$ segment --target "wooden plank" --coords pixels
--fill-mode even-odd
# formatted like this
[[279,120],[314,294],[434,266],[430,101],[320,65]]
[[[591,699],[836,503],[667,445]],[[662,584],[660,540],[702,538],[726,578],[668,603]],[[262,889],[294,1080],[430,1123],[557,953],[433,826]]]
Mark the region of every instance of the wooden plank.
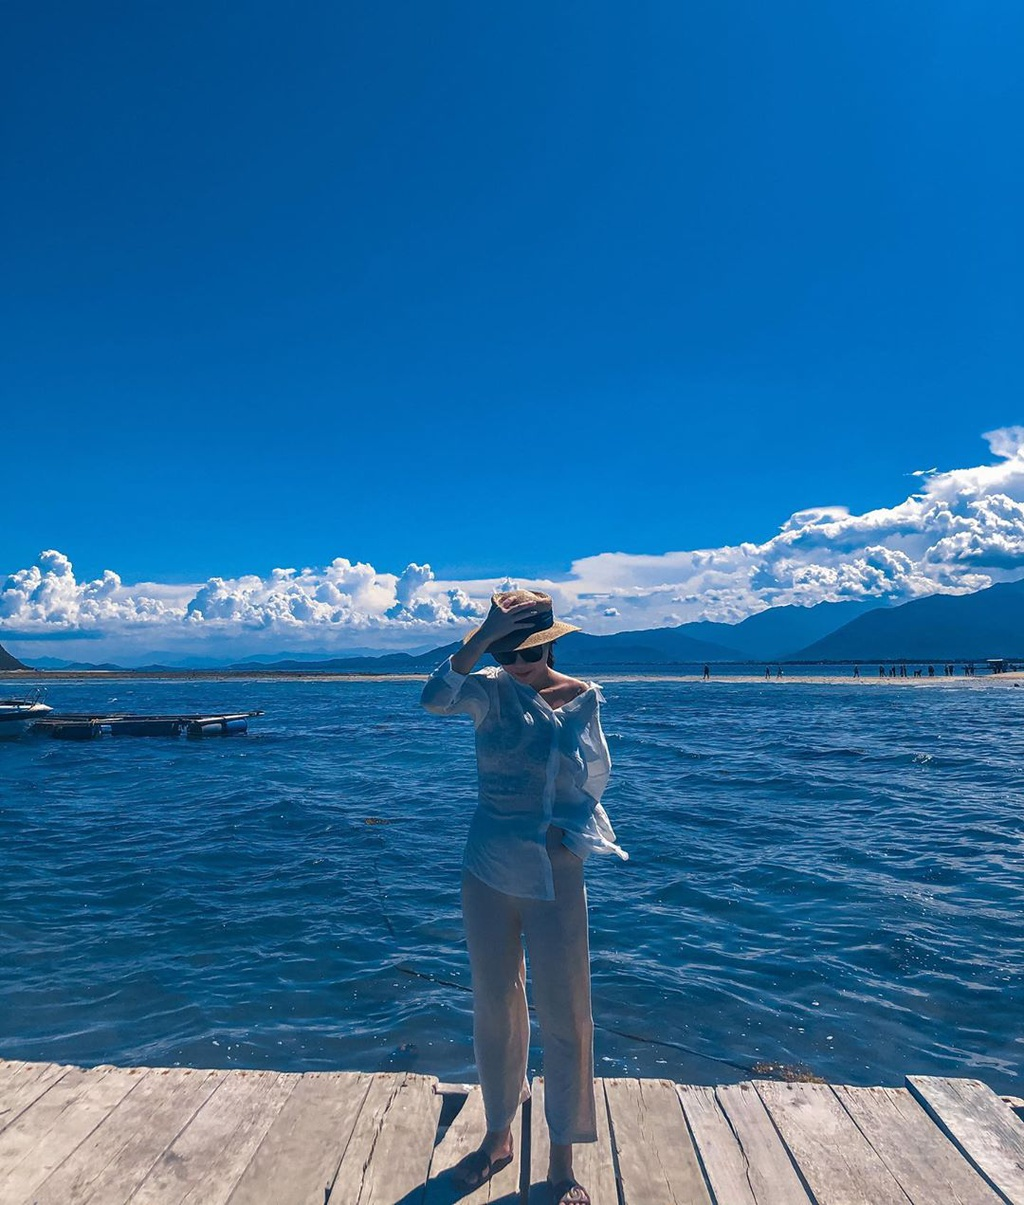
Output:
[[153,1166],[131,1198],[132,1205],[225,1205],[249,1162],[298,1080],[299,1076],[273,1072],[237,1070],[229,1073]]
[[744,1083],[717,1088],[677,1085],[677,1090],[707,1177],[717,1201],[731,1205],[799,1205],[810,1200],[787,1152],[753,1084]]
[[[598,1142],[575,1145],[574,1150],[574,1170],[576,1178],[588,1191],[593,1205],[619,1205],[607,1107],[602,1093],[597,1091],[597,1122]],[[550,1148],[548,1129],[544,1113],[544,1082],[542,1076],[533,1080],[531,1107],[531,1148],[529,1205],[550,1205],[550,1193],[547,1186],[547,1172]]]
[[326,1205],[412,1205],[421,1202],[430,1165],[442,1099],[435,1091],[436,1079],[416,1074],[376,1074],[364,1102]]
[[229,1072],[185,1069],[152,1069],[60,1166],[52,1172],[33,1195],[33,1205],[78,1205],[91,1201],[99,1205],[122,1205],[140,1184],[154,1163]]
[[907,1076],[907,1086],[944,1132],[951,1138],[979,1172],[1009,1201],[1017,1205],[1024,1205],[1024,1122],[986,1085],[976,1080],[920,1076]]
[[748,1178],[748,1162],[739,1142],[719,1104],[711,1087],[687,1085],[677,1085],[677,1092],[709,1182],[717,1202],[727,1202],[731,1205],[762,1205]]
[[17,1120],[21,1113],[47,1092],[70,1068],[66,1065],[51,1063],[23,1063],[19,1066],[9,1069],[0,1087],[0,1132]]
[[758,1205],[792,1202],[796,1205],[809,1197],[790,1155],[752,1083],[719,1086],[716,1090],[716,1098],[734,1133],[747,1160],[748,1182],[753,1185]]
[[333,1184],[373,1077],[363,1073],[324,1072],[303,1074],[270,1127],[229,1198],[230,1205],[321,1205]]
[[512,1125],[513,1143],[513,1161],[478,1189],[468,1194],[460,1195],[454,1190],[449,1172],[465,1156],[478,1148],[486,1131],[483,1103],[479,1086],[469,1086],[465,1102],[433,1152],[423,1205],[450,1205],[457,1200],[462,1205],[488,1205],[492,1202],[508,1201],[518,1196],[521,1169],[522,1141],[522,1109],[518,1110]]
[[19,1060],[8,1060],[0,1059],[0,1101],[2,1101],[4,1086],[8,1079],[17,1074],[18,1070],[26,1066],[26,1062]]
[[919,1205],[932,1205],[939,1200],[946,1205],[1000,1205],[1001,1199],[941,1131],[907,1090],[881,1087],[835,1087],[836,1095],[910,1199]]
[[818,1205],[908,1205],[909,1199],[848,1114],[829,1085],[812,1083],[781,1083],[758,1081],[755,1086],[785,1144]]
[[72,1068],[0,1135],[0,1200],[7,1202],[27,1200],[39,1186],[97,1127],[145,1075],[145,1071],[101,1067],[90,1070]]
[[678,1095],[673,1085],[667,1080],[610,1078],[598,1082],[604,1089],[617,1168],[624,1205],[673,1205],[681,1199],[691,1205],[712,1205]]

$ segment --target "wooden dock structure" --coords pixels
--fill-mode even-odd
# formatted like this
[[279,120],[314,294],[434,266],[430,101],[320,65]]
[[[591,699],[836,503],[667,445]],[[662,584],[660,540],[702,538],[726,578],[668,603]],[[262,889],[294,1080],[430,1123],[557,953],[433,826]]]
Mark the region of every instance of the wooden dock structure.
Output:
[[[515,1122],[516,1158],[489,1185],[459,1198],[447,1172],[478,1143],[484,1124],[479,1090],[412,1073],[347,1073],[95,1067],[0,1060],[0,1204],[5,1205],[383,1205],[548,1205],[542,1080]],[[755,1081],[710,1088],[661,1080],[616,1078],[597,1080],[600,1142],[577,1148],[576,1173],[598,1205],[1024,1205],[1024,1123],[1010,1103],[977,1080],[910,1076],[902,1088]]]
[[89,740],[104,736],[180,736],[199,737],[239,735],[248,731],[248,720],[265,714],[260,709],[246,712],[206,714],[137,715],[124,713],[54,713],[35,722],[30,730],[35,734],[66,740]]

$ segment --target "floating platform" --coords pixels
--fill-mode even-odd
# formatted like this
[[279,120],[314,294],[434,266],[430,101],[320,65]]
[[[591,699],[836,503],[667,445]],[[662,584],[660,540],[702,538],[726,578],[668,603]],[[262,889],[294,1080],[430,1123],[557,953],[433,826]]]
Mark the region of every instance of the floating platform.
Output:
[[[477,1145],[485,1127],[479,1089],[409,1073],[317,1073],[96,1067],[0,1061],[0,1200],[6,1205],[184,1205],[451,1205],[550,1205],[545,1180],[548,1151],[541,1079],[514,1121],[515,1159],[486,1186],[460,1198],[453,1190],[449,1170]],[[903,1089],[757,1081],[714,1088],[647,1079],[597,1079],[599,1142],[576,1148],[575,1171],[596,1205],[1014,1205],[1024,1205],[1024,1123],[1008,1102],[977,1080],[909,1076]]]
[[31,729],[33,733],[68,740],[84,740],[107,736],[180,736],[199,737],[240,735],[247,732],[249,719],[264,715],[261,710],[240,713],[218,714],[131,715],[127,714],[52,714],[34,723]]

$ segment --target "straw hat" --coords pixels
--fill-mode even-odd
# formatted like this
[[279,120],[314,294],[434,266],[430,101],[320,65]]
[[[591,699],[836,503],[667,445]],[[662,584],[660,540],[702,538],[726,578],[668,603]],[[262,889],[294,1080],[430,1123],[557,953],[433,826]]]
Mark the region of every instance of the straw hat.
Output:
[[[494,605],[532,603],[539,607],[538,612],[529,618],[529,624],[523,623],[519,629],[490,645],[488,651],[505,652],[520,648],[526,648],[549,643],[569,633],[582,630],[577,626],[554,620],[552,599],[545,592],[524,590],[515,590],[495,593],[490,600]],[[480,630],[477,626],[464,637],[463,644]]]

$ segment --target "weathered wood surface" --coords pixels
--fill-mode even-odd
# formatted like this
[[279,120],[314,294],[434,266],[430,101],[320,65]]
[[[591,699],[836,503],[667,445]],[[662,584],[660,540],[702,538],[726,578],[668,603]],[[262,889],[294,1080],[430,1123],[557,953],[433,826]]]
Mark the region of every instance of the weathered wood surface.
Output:
[[948,1205],[1000,1205],[1000,1199],[906,1089],[874,1087],[835,1087],[835,1094],[908,1197],[917,1205],[931,1205],[940,1201]]
[[[450,1169],[479,1144],[485,1125],[479,1088],[440,1085],[431,1077],[402,1073],[285,1073],[69,1066],[0,1061],[0,1204],[7,1205],[405,1205],[549,1205],[546,1177],[549,1150],[542,1079],[533,1083],[533,1100],[515,1117],[515,1160],[480,1190],[458,1197]],[[576,1147],[575,1170],[596,1205],[1010,1205],[1024,1205],[1024,1122],[993,1091],[975,1081],[911,1077],[905,1089],[755,1082],[710,1088],[675,1084],[665,1080],[613,1079],[595,1081],[599,1142]]]
[[678,1085],[677,1091],[706,1175],[717,1202],[732,1205],[804,1205],[810,1200],[791,1159],[753,1084],[744,1083],[716,1088]]
[[339,1168],[373,1077],[369,1074],[324,1072],[289,1077],[294,1081],[293,1089],[268,1130],[229,1198],[229,1205],[322,1205],[336,1181]]
[[634,1079],[605,1079],[603,1084],[610,1120],[612,1137],[623,1198],[638,1205],[672,1205],[679,1200],[695,1205],[712,1205],[675,1086],[669,1081]]
[[396,1205],[422,1201],[423,1187],[428,1178],[440,1112],[441,1096],[435,1091],[436,1081],[419,1075],[389,1073],[374,1075],[326,1205]]
[[19,1116],[48,1091],[49,1087],[71,1069],[61,1064],[37,1064],[20,1062],[9,1066],[0,1087],[0,1132],[17,1120]]
[[71,1069],[50,1087],[49,1091],[0,1134],[0,1200],[13,1202],[30,1199],[35,1191],[90,1135],[147,1073],[144,1069],[122,1069],[101,1067],[90,1071]]
[[225,1205],[264,1137],[294,1088],[294,1077],[275,1072],[239,1071],[226,1077],[154,1164],[131,1198],[132,1205]]
[[818,1205],[909,1205],[910,1200],[828,1085],[815,1083],[782,1083],[758,1081],[756,1088],[772,1120]]
[[1011,1108],[987,1086],[975,1080],[911,1076],[906,1078],[908,1087],[940,1127],[954,1142],[975,1167],[1014,1205],[1024,1205],[1024,1124]]
[[150,1070],[93,1131],[34,1191],[31,1205],[76,1205],[90,1201],[116,1205],[127,1200],[170,1144],[230,1072],[183,1069]]

